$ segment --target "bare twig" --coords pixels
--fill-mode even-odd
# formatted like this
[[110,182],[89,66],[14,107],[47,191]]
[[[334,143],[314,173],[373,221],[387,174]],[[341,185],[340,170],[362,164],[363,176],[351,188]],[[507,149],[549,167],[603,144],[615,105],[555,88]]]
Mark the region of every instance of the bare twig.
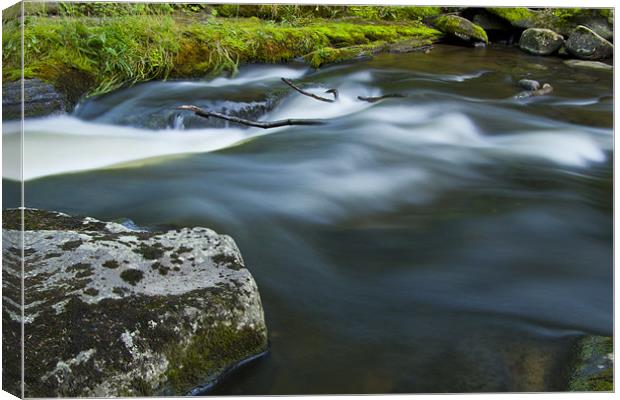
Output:
[[405,97],[404,95],[400,94],[387,94],[382,96],[374,97],[368,97],[358,96],[356,97],[360,100],[365,101],[372,103],[385,99],[390,98],[401,98]]
[[311,97],[315,99],[320,101],[332,103],[335,102],[338,97],[338,93],[337,93],[336,89],[331,89],[326,92],[327,93],[331,93],[334,95],[334,99],[325,98],[312,93],[306,91],[298,87],[289,80],[285,78],[281,78],[282,81],[286,84],[300,93],[306,96]]
[[233,116],[205,110],[193,105],[183,105],[176,108],[180,110],[186,110],[194,112],[197,115],[205,118],[214,117],[248,126],[256,127],[264,129],[293,125],[322,125],[326,123],[326,121],[318,119],[287,119],[268,122],[252,121]]

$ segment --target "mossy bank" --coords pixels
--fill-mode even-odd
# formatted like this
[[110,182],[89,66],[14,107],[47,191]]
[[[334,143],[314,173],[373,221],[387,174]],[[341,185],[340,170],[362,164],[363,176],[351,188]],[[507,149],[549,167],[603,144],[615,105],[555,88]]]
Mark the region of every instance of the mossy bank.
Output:
[[[53,86],[62,96],[65,103],[59,110],[70,109],[81,97],[107,93],[121,87],[152,80],[184,78],[203,78],[224,73],[234,74],[241,63],[280,63],[298,59],[314,68],[349,60],[364,59],[376,53],[390,51],[402,52],[425,48],[438,41],[455,37],[476,44],[496,41],[484,29],[490,29],[496,37],[498,26],[507,31],[499,36],[518,36],[525,28],[544,28],[568,36],[577,25],[584,24],[606,40],[613,36],[613,10],[609,9],[450,8],[441,7],[392,6],[217,5],[198,4],[26,3],[24,23],[24,54],[25,69],[21,68],[21,31],[18,19],[19,7],[13,7],[5,12],[3,20],[3,79],[5,83],[18,80],[23,75],[27,79],[37,78]],[[496,20],[486,28],[467,19],[476,21]],[[27,111],[27,115],[40,115],[45,113]]]
[[[279,63],[302,57],[313,67],[317,68],[325,64],[353,57],[358,53],[403,40],[419,40],[420,46],[436,41],[442,34],[417,20],[371,20],[353,16],[343,19],[304,18],[291,21],[266,20],[255,17],[224,18],[205,13],[192,15],[121,15],[110,17],[29,15],[25,20],[24,40],[25,78],[37,78],[52,84],[72,101],[83,94],[91,95],[105,93],[125,85],[157,79],[200,77],[222,73],[234,73],[240,63]],[[20,49],[21,34],[18,20],[3,21],[3,80],[13,81],[21,78]]]
[[[91,218],[76,218],[54,212],[28,209],[24,211],[25,223],[24,249],[25,273],[24,277],[26,313],[23,320],[26,336],[24,395],[28,397],[101,397],[163,395],[182,395],[195,388],[215,383],[220,375],[240,362],[264,353],[268,347],[267,332],[258,289],[232,239],[204,228],[182,229],[161,233],[131,230],[119,224],[102,222]],[[3,210],[3,294],[7,300],[3,303],[3,353],[11,356],[3,358],[4,390],[20,395],[19,353],[20,337],[20,220],[19,210]]]

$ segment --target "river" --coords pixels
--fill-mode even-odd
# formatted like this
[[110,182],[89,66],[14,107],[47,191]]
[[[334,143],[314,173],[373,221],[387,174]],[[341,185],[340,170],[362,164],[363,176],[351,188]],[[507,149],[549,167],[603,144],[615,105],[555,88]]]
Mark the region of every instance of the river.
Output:
[[[568,68],[560,59],[535,57],[507,48],[472,49],[439,44],[430,53],[384,54],[369,60],[312,70],[301,64],[244,66],[237,77],[200,81],[150,82],[82,102],[72,114],[25,121],[25,206],[109,219],[129,218],[139,226],[157,229],[185,226],[205,226],[234,237],[260,289],[270,335],[270,354],[228,376],[215,390],[214,394],[304,394],[566,390],[567,357],[576,338],[584,334],[612,335],[613,252],[613,78],[611,72]],[[283,118],[323,118],[325,126],[300,126],[263,130],[201,119],[173,108],[184,103],[225,110],[245,109],[267,121]],[[319,93],[337,87],[341,100],[331,105],[300,95],[282,84],[280,76],[307,84]],[[16,206],[19,190],[14,156],[4,155],[4,207]],[[523,77],[551,83],[555,89],[551,95],[519,100],[512,97],[521,90],[514,83]],[[19,124],[4,123],[4,148],[17,144]],[[388,93],[407,96],[370,104],[355,98]]]

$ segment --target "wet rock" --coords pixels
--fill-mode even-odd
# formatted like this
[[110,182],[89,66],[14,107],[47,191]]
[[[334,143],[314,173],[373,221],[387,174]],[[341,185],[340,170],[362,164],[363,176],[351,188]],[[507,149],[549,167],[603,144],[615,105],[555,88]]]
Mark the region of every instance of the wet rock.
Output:
[[434,47],[431,45],[416,39],[409,39],[387,44],[387,52],[397,54],[401,54],[415,52],[419,52],[428,53]]
[[452,15],[444,15],[434,19],[432,22],[436,28],[445,34],[464,42],[471,43],[481,42],[488,43],[488,38],[484,29],[464,18]]
[[564,40],[562,36],[553,31],[548,29],[531,28],[525,30],[522,34],[519,43],[521,49],[529,53],[536,55],[549,55],[555,52],[564,44]]
[[571,34],[566,42],[566,47],[569,53],[579,58],[589,60],[597,60],[611,58],[613,54],[613,45],[590,29],[584,26],[578,26]]
[[580,21],[582,25],[587,27],[603,38],[607,40],[613,39],[613,26],[608,23],[607,19],[600,17],[593,17]]
[[543,96],[549,94],[553,92],[553,86],[545,82],[540,89],[523,91],[512,97],[519,100],[521,100],[526,99],[532,97]]
[[605,70],[613,73],[613,66],[602,62],[597,61],[575,60],[565,60],[563,63],[570,67],[575,68],[593,69],[600,70]]
[[[232,366],[267,351],[267,335],[261,303],[257,287],[232,239],[205,228],[179,229],[162,233],[132,230],[122,225],[88,218],[76,218],[55,212],[27,209],[25,213],[25,315],[23,320],[27,334],[25,341],[25,397],[101,397],[167,395],[182,394],[198,386],[215,382],[222,373]],[[19,286],[20,216],[18,210],[3,210],[3,291],[10,291]],[[3,320],[15,324],[22,322],[18,303],[4,301]],[[4,354],[19,349],[19,336],[3,337]],[[19,381],[5,382],[5,387],[18,391]],[[3,364],[4,370],[18,366]]]
[[537,90],[540,88],[540,84],[538,81],[527,79],[522,79],[518,81],[518,85],[524,89],[532,91]]
[[588,27],[604,38],[610,40],[613,36],[613,9],[591,9],[587,8],[575,9],[550,8],[544,9],[533,9],[514,7],[502,7],[500,8],[486,8],[487,11],[505,20],[515,27],[523,29],[534,28],[542,28],[552,30],[564,36],[568,36],[577,26],[582,25]]
[[[215,118],[203,118],[176,110],[177,106],[186,103],[193,103],[202,108],[221,113],[245,119],[257,120],[275,108],[286,94],[285,88],[276,88],[258,93],[252,89],[239,93],[224,94],[225,99],[209,94],[209,91],[197,86],[205,94],[200,97],[190,91],[188,99],[183,99],[182,94],[177,95],[178,101],[169,101],[170,92],[175,90],[174,83],[156,82],[149,82],[129,88],[124,88],[96,98],[94,101],[86,100],[79,104],[73,114],[80,119],[107,124],[130,126],[155,130],[168,129],[189,129],[222,128],[229,126],[229,122]],[[132,98],[132,93],[137,93],[137,97]]]
[[569,383],[569,389],[572,391],[613,391],[613,338],[601,336],[586,336],[577,343],[576,350],[576,356],[574,362],[574,370]]
[[[66,110],[66,101],[64,97],[55,90],[53,86],[38,79],[26,79],[24,82],[24,117],[35,117],[44,116],[52,114],[63,114]],[[22,94],[21,81],[2,84],[2,113],[5,120],[21,118],[21,112]]]

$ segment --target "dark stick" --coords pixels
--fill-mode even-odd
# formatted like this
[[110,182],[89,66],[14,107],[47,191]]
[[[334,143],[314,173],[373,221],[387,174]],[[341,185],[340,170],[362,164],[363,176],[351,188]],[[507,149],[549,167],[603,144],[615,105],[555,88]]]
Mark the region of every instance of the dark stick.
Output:
[[206,118],[213,117],[222,119],[248,126],[256,127],[264,129],[293,125],[322,125],[326,123],[324,120],[314,119],[289,119],[266,122],[252,121],[233,116],[205,110],[193,105],[183,105],[176,108],[180,110],[186,110],[194,112],[197,115]]
[[[281,78],[282,81],[286,84],[305,96],[311,97],[315,99],[320,101],[332,103],[335,102],[335,99],[331,99],[322,97],[308,92],[300,88],[295,85],[289,80],[285,78]],[[337,92],[335,92],[335,89],[329,89],[333,91],[334,95],[337,99]]]
[[368,97],[358,96],[356,97],[360,100],[365,101],[372,103],[388,98],[402,98],[406,96],[399,94],[386,94],[386,95],[375,97]]

